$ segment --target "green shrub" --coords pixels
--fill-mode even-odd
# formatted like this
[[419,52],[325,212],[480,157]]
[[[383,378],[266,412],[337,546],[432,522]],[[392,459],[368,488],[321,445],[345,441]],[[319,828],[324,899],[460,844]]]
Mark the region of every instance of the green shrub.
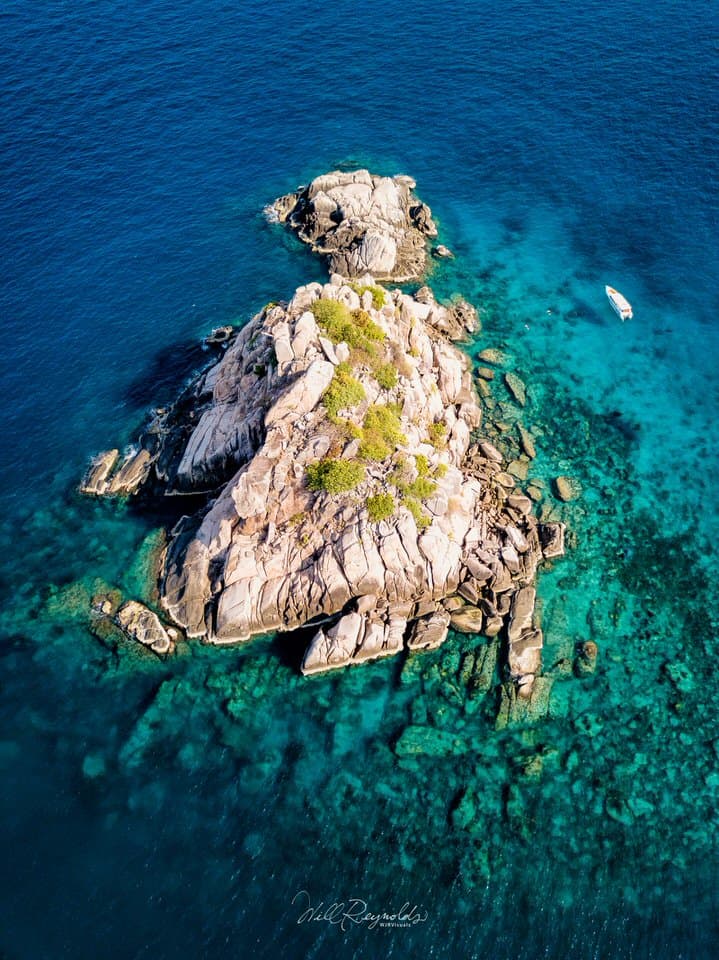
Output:
[[435,469],[434,476],[439,479],[443,478],[448,473],[448,467],[446,463],[439,463]]
[[382,388],[390,390],[397,386],[398,380],[398,370],[392,363],[383,363],[375,371],[375,378]]
[[407,461],[403,455],[400,455],[396,460],[395,464],[387,479],[391,483],[399,488],[405,478],[406,473]]
[[332,419],[333,424],[338,427],[342,434],[349,440],[362,439],[363,435],[362,429],[355,423],[347,419],[338,417]]
[[382,461],[388,458],[391,454],[392,450],[381,438],[374,435],[364,435],[359,447],[358,454],[361,459],[369,461]]
[[346,342],[350,347],[364,350],[370,354],[374,353],[374,343],[383,341],[385,337],[384,331],[375,323],[367,312],[363,310],[350,311],[346,305],[334,300],[319,299],[314,302],[310,308],[318,324],[333,343]]
[[446,426],[444,422],[438,422],[436,423],[430,423],[428,430],[428,436],[431,443],[436,447],[441,447],[445,445],[446,439]]
[[265,376],[267,371],[265,364],[256,364],[254,367],[254,372],[257,377],[261,378]]
[[347,323],[352,318],[349,309],[346,305],[335,300],[323,299],[318,299],[312,303],[310,308],[318,324],[329,332],[333,327]]
[[365,392],[360,382],[352,376],[350,365],[346,362],[338,365],[330,385],[323,396],[322,400],[331,418],[336,418],[340,409],[350,408],[362,402],[365,398]]
[[383,288],[375,285],[361,285],[353,283],[349,286],[361,297],[365,292],[370,291],[372,295],[372,299],[373,307],[378,310],[382,308],[386,301],[386,294]]
[[420,476],[406,487],[406,492],[409,496],[423,501],[433,495],[436,490],[437,485],[434,481],[422,476]]
[[396,407],[389,405],[373,405],[367,411],[364,421],[363,439],[359,451],[361,458],[369,460],[383,460],[390,456],[398,444],[406,442],[406,438],[401,429],[401,424]]
[[413,516],[418,529],[424,529],[432,523],[431,518],[423,511],[419,502],[415,499],[411,498],[404,499],[404,504]]
[[393,496],[388,493],[382,493],[369,498],[368,497],[367,504],[370,522],[378,522],[386,519],[393,515],[395,508],[395,501]]
[[351,461],[324,459],[314,464],[308,465],[306,472],[307,484],[311,490],[322,490],[332,494],[348,491],[357,487],[365,477],[365,470],[362,465]]
[[[381,342],[385,340],[385,333],[381,327],[373,321],[369,313],[362,309],[352,310],[351,317],[357,329],[362,337],[366,340],[377,342]],[[356,343],[355,346],[360,346],[360,343]]]
[[429,463],[427,457],[421,454],[415,454],[415,465],[419,477],[426,477],[429,473]]
[[368,409],[364,421],[364,428],[366,432],[373,432],[378,434],[389,444],[394,446],[407,441],[401,430],[401,422],[396,407],[389,405],[383,405],[375,404]]

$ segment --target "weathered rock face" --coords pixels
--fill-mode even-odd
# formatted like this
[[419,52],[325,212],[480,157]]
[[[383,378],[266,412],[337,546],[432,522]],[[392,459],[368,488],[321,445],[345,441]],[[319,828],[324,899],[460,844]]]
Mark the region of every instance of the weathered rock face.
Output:
[[426,239],[438,235],[429,208],[414,197],[415,180],[405,176],[381,177],[370,174],[366,169],[350,172],[332,172],[316,178],[309,185],[279,199],[266,209],[270,217],[289,224],[302,240],[327,257],[330,270],[349,278],[356,278],[368,273],[380,280],[406,281],[420,278],[425,271],[427,258]]
[[[208,505],[174,529],[160,575],[160,601],[169,618],[189,635],[214,644],[235,643],[265,633],[316,625],[301,667],[306,675],[396,653],[401,649],[429,649],[444,643],[450,628],[506,639],[509,680],[518,696],[529,699],[541,667],[542,634],[534,614],[534,579],[539,562],[564,553],[564,526],[539,524],[498,449],[479,435],[481,416],[468,358],[450,342],[476,327],[476,312],[467,302],[441,306],[427,286],[414,297],[382,288],[366,273],[355,284],[334,273],[329,283],[299,287],[288,303],[268,305],[240,330],[228,333],[223,356],[191,383],[173,408],[157,413],[139,447],[116,472],[118,453],[112,450],[94,461],[83,489],[98,496],[130,492],[145,484],[156,493],[205,493]],[[407,177],[386,181],[362,172],[320,177],[300,194],[277,203],[278,215],[294,216],[308,236],[324,237],[325,219],[337,226],[375,206],[397,230],[408,230],[412,183]],[[129,634],[163,654],[170,639],[154,613],[126,603],[117,620]],[[346,237],[338,251],[355,249]],[[427,210],[419,220],[431,224]]]
[[154,652],[160,655],[171,653],[174,648],[174,641],[155,613],[142,604],[135,601],[128,601],[118,611],[116,617],[117,623],[130,638],[148,647]]

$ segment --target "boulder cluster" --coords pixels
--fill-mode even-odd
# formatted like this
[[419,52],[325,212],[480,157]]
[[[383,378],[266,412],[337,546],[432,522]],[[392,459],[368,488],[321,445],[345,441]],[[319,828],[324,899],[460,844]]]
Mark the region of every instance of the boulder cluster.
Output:
[[[429,207],[414,196],[415,181],[408,176],[380,177],[363,170],[349,172],[332,172],[316,178],[309,185],[278,199],[265,210],[269,218],[287,223],[301,239],[326,258],[330,271],[352,279],[369,274],[380,280],[404,282],[421,278],[427,266],[427,238],[437,237],[437,231]],[[436,250],[438,256],[452,256],[446,247],[440,245]]]
[[[499,452],[482,431],[482,417],[468,357],[451,341],[477,329],[477,312],[464,301],[442,306],[425,286],[414,295],[384,288],[369,273],[351,281],[365,255],[327,281],[299,287],[287,303],[270,304],[224,340],[222,356],[188,386],[175,405],[157,415],[120,471],[116,450],[96,458],[82,487],[86,493],[116,495],[144,488],[165,494],[204,494],[206,506],[174,528],[159,576],[161,609],[187,636],[218,644],[236,643],[270,632],[310,628],[301,671],[309,674],[408,650],[436,647],[445,641],[449,629],[505,637],[508,680],[516,696],[529,698],[541,668],[542,633],[536,617],[534,580],[538,564],[564,552],[564,525],[539,523]],[[286,197],[274,205],[306,225],[308,207],[322,197],[313,222],[341,227],[348,216],[361,225],[369,196],[392,211],[395,196],[409,197],[410,178],[375,178],[362,171],[319,178],[290,204]],[[369,249],[348,226],[347,242],[331,254]],[[134,607],[124,615],[141,633],[149,624]],[[387,258],[381,276],[391,275],[398,267]],[[395,255],[410,248],[397,241]],[[132,482],[123,490],[122,470]]]

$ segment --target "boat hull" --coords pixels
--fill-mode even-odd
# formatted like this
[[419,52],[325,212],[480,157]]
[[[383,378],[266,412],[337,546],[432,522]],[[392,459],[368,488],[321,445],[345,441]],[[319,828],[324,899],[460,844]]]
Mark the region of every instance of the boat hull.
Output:
[[605,292],[613,309],[620,319],[624,320],[633,318],[633,313],[631,305],[621,293],[615,289],[609,286],[605,286]]

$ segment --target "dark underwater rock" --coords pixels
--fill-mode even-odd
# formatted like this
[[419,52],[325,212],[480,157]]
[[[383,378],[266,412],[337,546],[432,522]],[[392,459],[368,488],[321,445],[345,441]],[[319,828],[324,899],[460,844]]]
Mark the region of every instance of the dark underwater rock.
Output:
[[578,645],[577,654],[574,667],[575,672],[578,677],[584,677],[592,675],[596,669],[598,653],[598,649],[597,644],[592,640],[582,642]]

